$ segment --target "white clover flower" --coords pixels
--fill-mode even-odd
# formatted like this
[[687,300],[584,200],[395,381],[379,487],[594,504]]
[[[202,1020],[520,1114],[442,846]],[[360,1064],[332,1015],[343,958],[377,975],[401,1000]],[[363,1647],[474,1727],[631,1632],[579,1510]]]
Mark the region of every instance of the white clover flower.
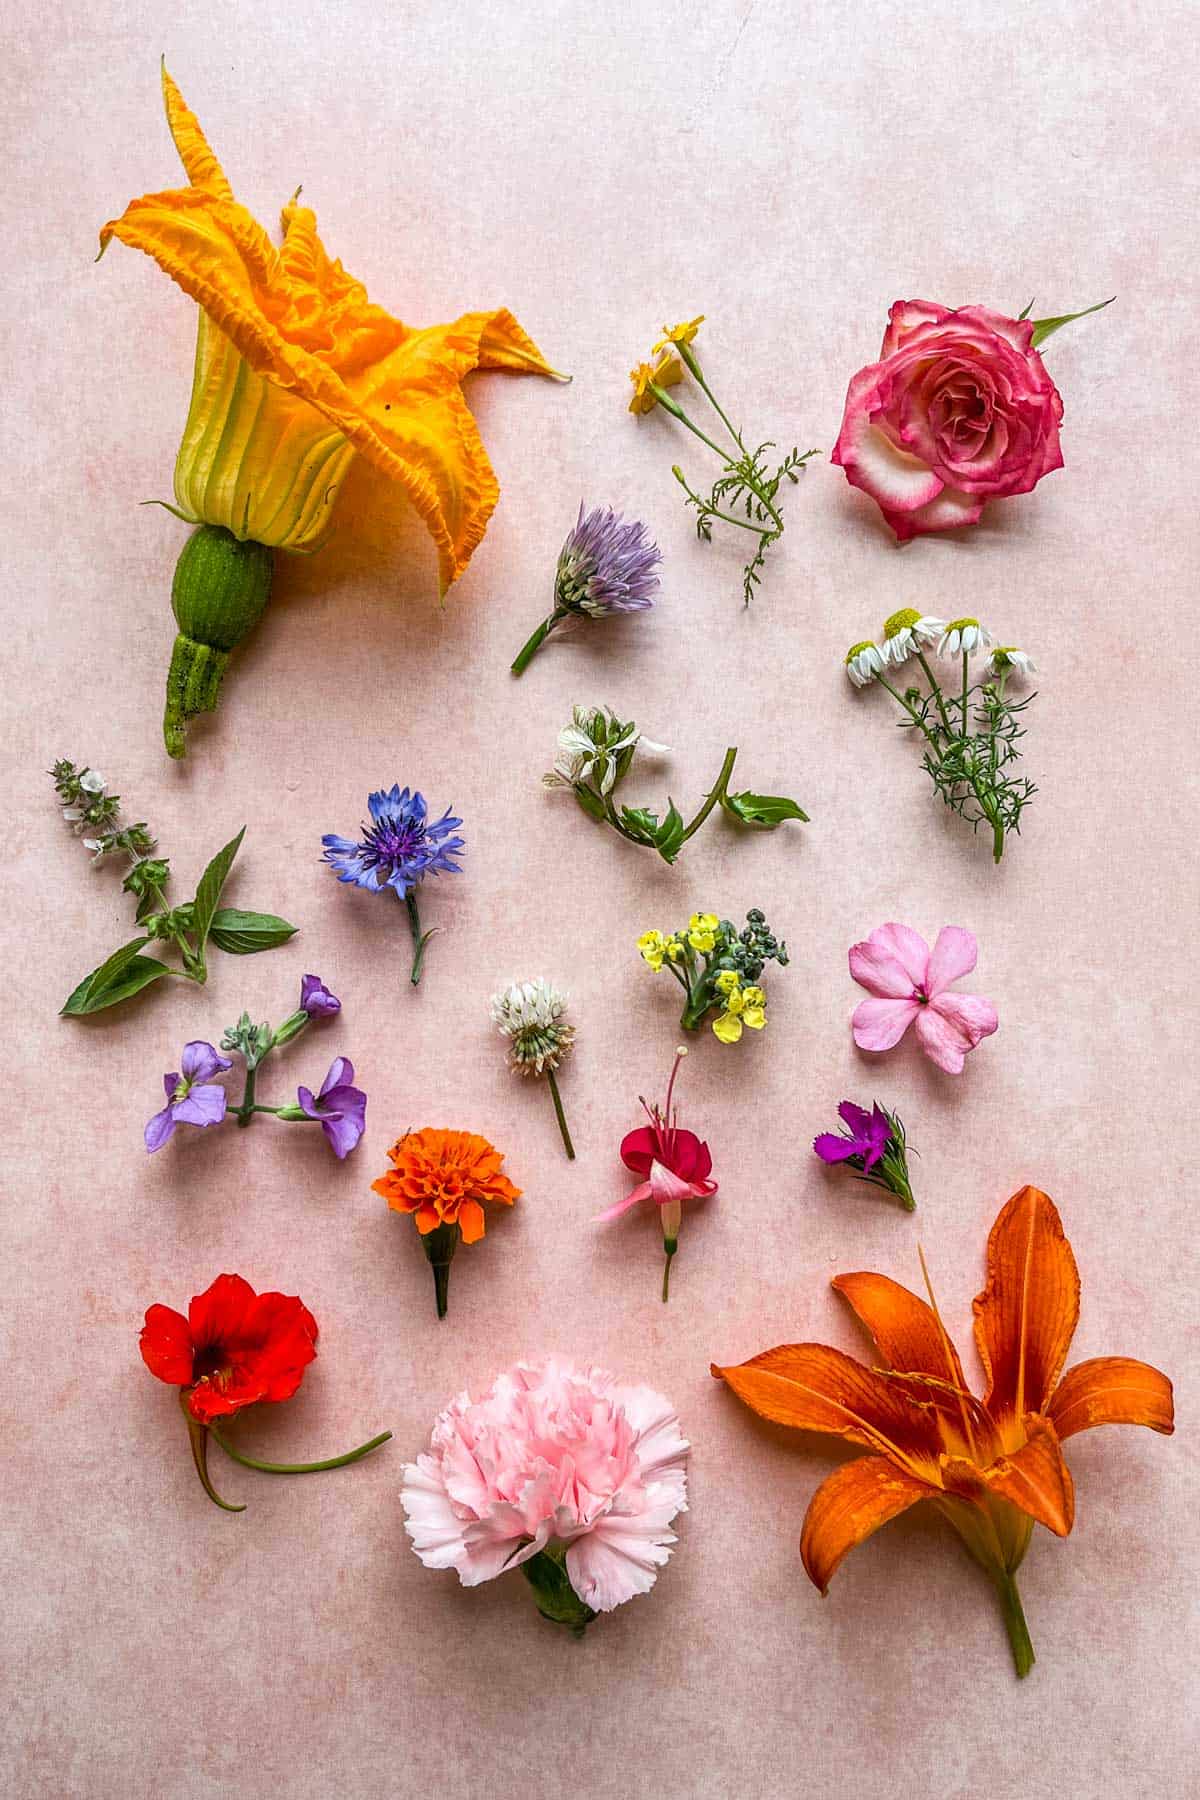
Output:
[[1037,672],[1037,666],[1026,652],[1014,646],[1001,646],[993,649],[989,662],[991,672],[997,675],[1009,671],[1013,671],[1021,675],[1029,675]]
[[878,646],[868,640],[853,645],[847,653],[844,660],[847,676],[858,689],[869,685],[885,668],[885,659]]
[[569,997],[543,978],[527,982],[514,982],[492,996],[490,1007],[491,1017],[501,1033],[510,1039],[508,1055],[511,1066],[525,1076],[554,1071],[571,1051],[575,1035],[574,1028],[563,1021]]
[[937,652],[940,657],[952,658],[961,655],[970,656],[982,648],[990,647],[993,641],[991,635],[978,619],[973,617],[963,617],[949,622],[939,642]]
[[884,661],[899,667],[917,650],[936,643],[946,629],[945,622],[933,616],[920,614],[915,608],[904,608],[891,615],[885,623],[883,644],[879,647]]

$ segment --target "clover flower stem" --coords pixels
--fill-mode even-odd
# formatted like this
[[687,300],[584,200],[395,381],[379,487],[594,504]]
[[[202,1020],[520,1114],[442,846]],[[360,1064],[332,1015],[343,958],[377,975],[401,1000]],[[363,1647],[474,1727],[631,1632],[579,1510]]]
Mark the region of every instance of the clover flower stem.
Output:
[[1023,1678],[1028,1675],[1036,1660],[1015,1577],[1005,1570],[994,1578],[1011,1647],[1017,1676]]
[[556,608],[552,614],[541,622],[526,642],[511,665],[511,671],[514,676],[520,676],[538,651],[550,633],[568,614],[566,608]]
[[179,1392],[179,1401],[187,1426],[194,1464],[201,1483],[208,1496],[220,1509],[236,1513],[246,1510],[245,1505],[226,1502],[217,1493],[211,1481],[207,1466],[207,1441],[209,1428],[194,1418],[188,1405],[188,1389],[182,1387]]
[[431,937],[437,933],[438,927],[431,928],[422,935],[415,892],[411,889],[405,897],[405,903],[408,914],[414,949],[410,978],[412,984],[415,988],[420,981],[426,945]]
[[391,1439],[392,1431],[385,1431],[357,1448],[338,1457],[297,1465],[289,1465],[267,1462],[241,1454],[214,1425],[209,1427],[212,1436],[221,1448],[232,1460],[250,1469],[276,1474],[300,1474],[327,1470],[345,1466],[360,1460]]
[[546,1071],[547,1080],[559,1128],[566,1154],[569,1160],[575,1160],[576,1154],[568,1128],[554,1071],[548,1067]]
[[699,810],[683,832],[679,843],[686,842],[698,830],[714,807],[723,797],[728,787],[738,752],[736,747],[731,747],[726,750],[723,764],[716,783]]

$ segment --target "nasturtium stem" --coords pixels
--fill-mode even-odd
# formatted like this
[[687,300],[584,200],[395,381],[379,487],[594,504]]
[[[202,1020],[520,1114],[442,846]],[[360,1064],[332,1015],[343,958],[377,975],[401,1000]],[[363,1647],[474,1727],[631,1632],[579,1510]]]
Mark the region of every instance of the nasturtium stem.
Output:
[[189,1389],[180,1388],[179,1401],[187,1426],[194,1464],[199,1478],[208,1497],[221,1509],[235,1513],[246,1510],[245,1504],[226,1503],[216,1491],[209,1476],[207,1465],[207,1441],[209,1429],[192,1415],[188,1402]]
[[566,1120],[554,1071],[548,1067],[546,1071],[548,1085],[565,1151],[569,1160],[575,1160],[576,1155]]
[[1008,1633],[1017,1675],[1020,1679],[1028,1675],[1036,1660],[1015,1577],[1006,1571],[995,1577],[995,1585],[999,1596],[1006,1629]]
[[338,1457],[303,1464],[291,1465],[272,1463],[244,1455],[224,1437],[216,1426],[208,1427],[215,1441],[230,1458],[243,1466],[262,1472],[290,1475],[324,1471],[348,1465],[360,1460],[391,1439],[392,1431],[385,1431],[359,1447]]
[[520,676],[553,629],[568,616],[568,608],[556,608],[552,614],[541,622],[526,642],[511,665],[511,671],[514,676]]
[[680,840],[681,844],[692,837],[727,790],[738,752],[736,747],[731,747],[726,750],[722,766],[717,782],[709,793],[705,801],[690,823],[685,827]]

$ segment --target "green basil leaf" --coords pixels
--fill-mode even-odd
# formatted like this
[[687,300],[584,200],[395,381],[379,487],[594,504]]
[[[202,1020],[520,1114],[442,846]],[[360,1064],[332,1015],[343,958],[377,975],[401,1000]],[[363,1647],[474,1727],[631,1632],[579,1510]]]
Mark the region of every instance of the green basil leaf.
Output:
[[720,801],[724,810],[743,824],[769,830],[788,820],[808,821],[809,816],[791,799],[778,796],[760,795],[747,791],[735,795],[725,794]]
[[196,938],[196,949],[201,960],[222,890],[243,839],[245,831],[244,825],[235,838],[225,845],[210,861],[199,881],[193,904],[193,927]]
[[1036,349],[1050,336],[1064,325],[1102,309],[1113,303],[1116,295],[1107,300],[1073,313],[1033,321],[1033,330],[1031,340],[1031,347]]
[[156,980],[170,972],[167,966],[159,960],[139,955],[140,949],[151,939],[142,937],[122,947],[80,983],[68,998],[61,1010],[61,1016],[84,1016],[99,1011],[128,999]]
[[209,940],[219,948],[229,954],[247,955],[277,947],[287,942],[298,929],[280,916],[234,909],[219,909],[213,916],[209,929]]

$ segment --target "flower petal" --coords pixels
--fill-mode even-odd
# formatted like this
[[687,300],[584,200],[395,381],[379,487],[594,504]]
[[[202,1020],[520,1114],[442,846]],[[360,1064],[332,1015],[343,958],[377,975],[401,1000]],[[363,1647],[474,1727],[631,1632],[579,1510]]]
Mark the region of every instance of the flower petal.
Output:
[[894,1047],[904,1035],[910,1024],[924,1011],[917,1002],[908,1000],[875,998],[861,1002],[851,1017],[854,1040],[858,1047],[869,1051],[882,1052]]
[[221,1123],[225,1117],[228,1099],[225,1089],[212,1085],[203,1085],[192,1088],[182,1101],[175,1102],[171,1109],[176,1123],[184,1123],[198,1127],[206,1127]]
[[1174,1430],[1172,1383],[1158,1369],[1135,1359],[1105,1356],[1080,1363],[1068,1371],[1054,1393],[1046,1410],[1060,1440],[1097,1425],[1115,1423],[1144,1425],[1169,1436]]
[[223,1274],[218,1276],[204,1293],[191,1299],[188,1311],[189,1326],[195,1346],[202,1348],[228,1341],[242,1329],[244,1319],[257,1298],[253,1288],[238,1274]]
[[976,1342],[988,1383],[983,1403],[997,1419],[1044,1412],[1058,1380],[1078,1319],[1080,1283],[1074,1257],[1053,1202],[1039,1189],[1026,1185],[1006,1203],[991,1230],[987,1250],[987,1285],[973,1303]]
[[464,1244],[472,1244],[480,1240],[485,1234],[485,1220],[484,1209],[476,1199],[465,1199],[460,1205],[458,1212],[458,1222]]
[[596,1222],[609,1222],[623,1215],[640,1201],[652,1197],[651,1183],[647,1181],[635,1188],[622,1198],[594,1217]]
[[727,1382],[740,1399],[760,1416],[794,1428],[837,1435],[882,1453],[920,1478],[927,1473],[936,1482],[936,1458],[941,1447],[932,1413],[919,1407],[882,1375],[827,1345],[801,1344],[776,1347],[734,1367],[711,1366],[713,1375]]
[[984,1037],[995,1032],[998,1027],[998,1016],[992,1003],[980,997],[943,992],[927,1006],[919,1009],[916,1030],[917,1038],[926,1054],[947,1073],[961,1073],[965,1057]]
[[211,150],[196,117],[187,106],[179,90],[163,64],[162,85],[168,124],[177,151],[192,185],[205,190],[217,198],[233,200],[232,190],[217,159]]
[[814,1139],[813,1148],[816,1154],[826,1163],[833,1164],[846,1160],[855,1155],[861,1154],[862,1145],[853,1140],[834,1133],[821,1133]]
[[326,1099],[335,1088],[351,1086],[354,1079],[354,1065],[346,1058],[338,1056],[333,1060],[320,1089],[320,1099]]
[[144,1128],[144,1141],[147,1151],[152,1153],[158,1150],[171,1138],[175,1129],[175,1121],[173,1106],[169,1104],[148,1121]]
[[631,1598],[649,1591],[656,1579],[658,1568],[668,1562],[675,1535],[668,1527],[679,1508],[673,1496],[635,1516],[612,1512],[600,1518],[590,1531],[574,1540],[566,1554],[566,1568],[573,1588],[581,1600],[598,1612],[610,1611]]
[[868,941],[877,951],[899,963],[914,987],[925,988],[930,952],[926,941],[913,929],[897,922],[888,922],[871,933]]
[[155,1304],[146,1309],[144,1326],[140,1335],[139,1346],[143,1360],[152,1373],[161,1380],[180,1387],[191,1383],[193,1371],[193,1340],[188,1320],[176,1311],[161,1304]]
[[947,1485],[961,1484],[965,1489],[983,1489],[1006,1500],[1056,1534],[1064,1537],[1070,1533],[1074,1517],[1074,1485],[1053,1426],[1044,1418],[1029,1414],[1025,1421],[1029,1440],[1012,1455],[1000,1457],[989,1467],[981,1469],[966,1458],[946,1457],[943,1467]]
[[924,989],[931,999],[941,993],[949,984],[973,971],[977,961],[977,939],[968,929],[954,926],[945,926],[940,931],[929,959]]
[[184,1080],[191,1084],[210,1081],[214,1074],[228,1070],[232,1067],[231,1061],[221,1056],[213,1045],[203,1040],[193,1040],[185,1045],[181,1059],[181,1069]]
[[804,1521],[800,1544],[801,1555],[807,1574],[823,1595],[827,1592],[830,1579],[846,1554],[887,1522],[932,1493],[930,1486],[897,1467],[885,1456],[859,1457],[839,1468],[820,1485],[812,1497]]
[[871,1336],[880,1357],[895,1371],[930,1375],[963,1389],[967,1386],[957,1352],[930,1306],[902,1285],[881,1274],[858,1272],[833,1277],[831,1286],[844,1297]]

